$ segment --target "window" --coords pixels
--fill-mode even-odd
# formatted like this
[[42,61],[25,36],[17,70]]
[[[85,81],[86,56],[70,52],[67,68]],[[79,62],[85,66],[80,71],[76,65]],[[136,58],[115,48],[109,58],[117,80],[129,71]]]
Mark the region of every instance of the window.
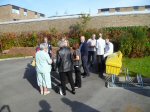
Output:
[[40,17],[44,17],[45,15],[44,14],[40,14]]
[[117,12],[120,12],[120,8],[115,8],[116,13]]
[[27,9],[24,9],[24,16],[27,16]]
[[150,5],[146,5],[145,8],[146,10],[150,10]]
[[12,13],[16,14],[20,14],[19,7],[15,6],[12,6]]
[[109,13],[109,8],[105,9],[101,9],[101,12],[104,13]]
[[133,7],[134,11],[138,11],[139,9],[139,7],[137,6],[135,6]]
[[37,12],[35,12],[35,18],[39,17],[38,16]]

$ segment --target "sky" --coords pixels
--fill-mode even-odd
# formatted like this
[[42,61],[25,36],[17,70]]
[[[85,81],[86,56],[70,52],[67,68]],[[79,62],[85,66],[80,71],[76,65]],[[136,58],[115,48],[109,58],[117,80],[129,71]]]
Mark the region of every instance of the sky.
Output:
[[135,6],[150,5],[150,0],[0,0],[0,5],[3,5],[10,4],[25,8],[31,10],[36,11],[42,13],[46,15],[46,17],[64,15],[86,13],[91,13],[89,14],[93,15],[98,13],[98,9],[105,8],[122,7]]

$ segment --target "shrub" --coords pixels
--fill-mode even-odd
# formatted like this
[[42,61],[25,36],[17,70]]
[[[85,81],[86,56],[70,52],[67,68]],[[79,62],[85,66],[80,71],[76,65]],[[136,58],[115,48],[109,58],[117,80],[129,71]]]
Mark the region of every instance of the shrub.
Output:
[[131,57],[134,57],[132,56],[136,57],[140,57],[144,56],[144,52],[146,48],[145,44],[147,39],[147,31],[146,27],[134,27],[128,31],[131,32],[133,36],[134,40],[133,42],[132,49]]
[[9,49],[13,46],[16,46],[15,41],[16,36],[15,33],[5,33],[1,35],[0,35],[1,49],[2,50]]
[[73,38],[69,38],[69,45],[72,47],[74,43],[78,42],[79,44],[80,41],[78,37],[71,37]]
[[126,34],[122,34],[120,38],[119,47],[119,48],[123,54],[123,55],[128,56],[129,56],[132,50],[133,39],[132,34],[128,33],[124,33]]
[[[29,32],[23,32],[19,34],[11,33],[4,33],[0,34],[0,51],[14,47],[33,47],[37,45],[38,44],[43,42],[43,38],[46,36],[52,45],[53,46],[57,46],[57,42],[61,39],[61,37],[65,35],[68,39],[70,43],[70,47],[71,46],[76,42],[79,42],[79,38],[82,34],[83,35],[88,39],[92,36],[93,33],[97,35],[97,38],[100,31],[103,35],[103,38],[109,38],[112,43],[113,41],[115,51],[121,50],[125,56],[136,57],[149,56],[150,54],[150,28],[141,26],[131,27],[112,27],[96,29],[89,29],[85,30],[85,26],[86,26],[89,20],[87,16],[87,20],[85,19],[86,17],[85,18],[80,21],[82,22],[71,26],[69,32],[62,33],[58,32],[56,28],[52,28],[48,30],[50,31]],[[85,25],[83,29],[83,24]]]

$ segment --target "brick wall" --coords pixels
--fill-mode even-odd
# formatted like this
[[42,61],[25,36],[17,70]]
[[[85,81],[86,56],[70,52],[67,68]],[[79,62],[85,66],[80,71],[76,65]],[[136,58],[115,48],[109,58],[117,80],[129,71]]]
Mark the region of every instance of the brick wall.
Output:
[[0,20],[1,22],[6,21],[7,21],[11,20],[10,15],[11,17],[11,11],[10,13],[11,9],[11,6],[7,5],[9,6],[4,6],[0,7]]
[[[0,24],[0,32],[19,32],[34,31],[38,31],[49,30],[49,28],[55,28],[59,31],[61,32],[65,32],[68,31],[70,26],[75,23],[81,21],[77,18],[69,18],[65,19],[55,19],[53,20],[49,19],[34,21],[22,22],[18,22],[6,24]],[[92,17],[92,18],[88,24],[88,27],[86,28],[94,28],[111,27],[129,26],[149,26],[150,28],[150,13],[148,14],[138,14],[122,15],[102,16],[98,16]]]

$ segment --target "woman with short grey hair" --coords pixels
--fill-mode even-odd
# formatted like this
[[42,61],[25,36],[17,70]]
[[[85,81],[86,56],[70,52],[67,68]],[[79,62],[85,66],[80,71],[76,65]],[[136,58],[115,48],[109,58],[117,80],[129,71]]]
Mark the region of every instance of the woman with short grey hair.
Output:
[[48,48],[48,47],[45,43],[41,43],[43,44],[40,44],[40,51],[36,53],[36,64],[37,80],[38,85],[40,88],[40,92],[42,95],[46,95],[50,93],[51,92],[47,89],[50,88],[51,88],[51,76],[50,78],[51,67],[52,61],[49,56],[47,52]]
[[60,74],[61,87],[62,93],[60,90],[60,94],[62,95],[66,95],[66,78],[67,78],[69,83],[70,83],[72,90],[71,92],[74,94],[75,94],[75,90],[74,85],[75,87],[72,75],[73,65],[73,59],[72,55],[71,50],[68,46],[68,44],[67,40],[63,40],[65,41],[61,41],[59,44],[60,49],[57,51],[57,59],[56,64],[58,68],[59,76]]

